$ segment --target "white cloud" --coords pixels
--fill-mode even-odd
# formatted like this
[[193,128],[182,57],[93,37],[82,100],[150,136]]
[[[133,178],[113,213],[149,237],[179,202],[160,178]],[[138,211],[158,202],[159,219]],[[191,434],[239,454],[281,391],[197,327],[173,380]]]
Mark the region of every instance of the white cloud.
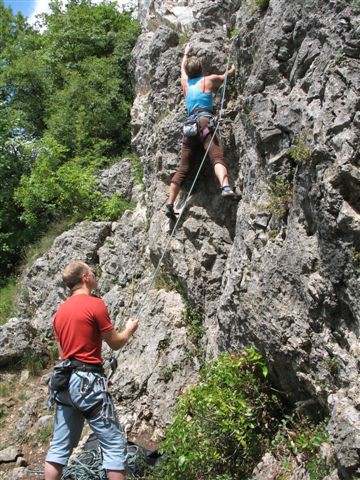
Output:
[[47,13],[50,11],[49,6],[49,1],[51,0],[35,0],[34,8],[32,14],[30,15],[28,20],[30,24],[34,24],[36,21],[36,16],[42,13]]
[[[36,20],[36,16],[43,13],[47,13],[50,11],[49,4],[50,0],[35,0],[34,7],[34,9],[28,20],[31,25],[35,24]],[[138,3],[133,1],[135,0],[117,0],[117,2],[120,8],[128,4],[134,4]],[[93,0],[95,4],[96,3],[100,3],[104,0]]]

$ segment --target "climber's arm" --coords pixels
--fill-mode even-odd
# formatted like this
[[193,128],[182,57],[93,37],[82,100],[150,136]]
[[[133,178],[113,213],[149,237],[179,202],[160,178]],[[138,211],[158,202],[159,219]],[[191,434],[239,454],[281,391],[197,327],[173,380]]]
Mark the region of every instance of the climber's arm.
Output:
[[185,70],[185,66],[188,58],[188,53],[190,49],[190,44],[186,44],[184,54],[181,65],[181,82],[184,94],[185,95],[186,95],[187,83],[188,77]]
[[223,74],[212,74],[208,76],[206,76],[205,80],[206,82],[205,87],[205,91],[209,91],[214,92],[219,88],[224,81],[226,74],[230,77],[234,76],[235,74],[235,66],[233,65]]

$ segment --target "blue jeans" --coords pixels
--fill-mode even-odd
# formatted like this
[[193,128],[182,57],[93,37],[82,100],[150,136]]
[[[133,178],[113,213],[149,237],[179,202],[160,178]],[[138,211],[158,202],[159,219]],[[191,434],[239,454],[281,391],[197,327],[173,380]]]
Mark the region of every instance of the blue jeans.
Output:
[[[68,390],[56,393],[56,409],[53,438],[46,457],[46,461],[59,464],[66,465],[74,447],[78,444],[82,431],[85,417],[98,440],[102,451],[104,469],[122,471],[126,469],[127,447],[125,436],[115,414],[110,396],[107,392],[105,377],[99,373],[76,371],[71,374]],[[113,415],[105,419],[102,410],[105,404],[113,410]],[[91,414],[85,413],[98,404],[101,406]]]

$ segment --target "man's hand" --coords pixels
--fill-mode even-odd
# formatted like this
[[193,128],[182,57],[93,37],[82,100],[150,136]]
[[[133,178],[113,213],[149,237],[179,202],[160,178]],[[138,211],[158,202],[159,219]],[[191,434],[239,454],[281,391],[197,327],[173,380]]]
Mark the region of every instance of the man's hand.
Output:
[[233,63],[231,67],[228,71],[228,76],[233,76],[235,73],[235,66]]
[[136,319],[132,320],[130,319],[126,322],[126,326],[125,329],[130,333],[128,334],[133,335],[137,329],[138,327],[138,320]]
[[107,331],[102,333],[102,339],[108,344],[111,349],[116,350],[120,349],[127,343],[129,339],[134,333],[138,327],[138,320],[127,320],[125,328],[122,332],[118,332],[114,329]]

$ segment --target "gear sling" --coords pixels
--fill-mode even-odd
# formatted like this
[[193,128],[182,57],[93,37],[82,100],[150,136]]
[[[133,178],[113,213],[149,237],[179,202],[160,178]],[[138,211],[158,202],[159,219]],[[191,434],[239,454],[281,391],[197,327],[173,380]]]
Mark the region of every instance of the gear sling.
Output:
[[[48,386],[49,390],[48,409],[52,408],[54,402],[67,405],[60,401],[58,393],[67,391],[69,400],[72,406],[81,412],[87,419],[95,417],[100,412],[102,417],[106,420],[114,418],[114,409],[108,389],[108,379],[105,375],[102,365],[90,364],[79,361],[75,359],[65,359],[55,366],[49,380]],[[102,394],[102,399],[86,410],[80,408],[72,398],[69,390],[69,386],[71,375],[81,371],[96,374],[91,383],[86,376],[81,377],[81,383],[80,392],[84,394],[92,388],[95,382],[100,386]]]

